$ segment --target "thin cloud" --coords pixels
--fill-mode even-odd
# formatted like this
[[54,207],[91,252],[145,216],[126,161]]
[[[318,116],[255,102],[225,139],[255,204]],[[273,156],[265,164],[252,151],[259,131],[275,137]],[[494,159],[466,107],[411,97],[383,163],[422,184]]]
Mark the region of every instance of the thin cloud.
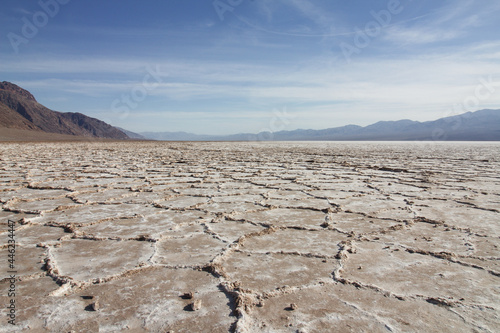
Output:
[[[422,57],[418,56],[406,59],[399,59],[359,61],[355,69],[338,66],[327,67],[327,59],[315,61],[326,65],[316,65],[315,63],[288,73],[283,69],[270,66],[253,66],[242,63],[226,64],[210,62],[198,63],[197,61],[171,64],[165,63],[160,66],[173,68],[172,75],[162,77],[162,81],[152,91],[148,92],[149,98],[160,101],[184,101],[192,103],[199,101],[236,99],[243,103],[247,101],[258,101],[265,104],[288,103],[309,103],[328,104],[340,102],[355,103],[368,107],[375,104],[388,106],[394,103],[406,103],[414,107],[431,102],[436,104],[447,103],[478,83],[480,78],[486,77],[497,68],[496,58],[489,60],[483,57],[495,50],[500,53],[500,44],[492,44],[482,46],[478,45],[470,52],[445,58],[439,57]],[[129,91],[142,82],[144,71],[141,75],[133,74],[117,81],[61,79],[23,81],[22,86],[40,88],[48,86],[55,90],[90,97],[118,96]],[[132,61],[128,66],[135,67],[137,63]],[[95,60],[94,64],[103,64]],[[78,64],[74,63],[74,67],[79,68]],[[109,68],[113,73],[116,68]],[[495,99],[500,103],[500,96]]]
[[413,22],[400,22],[388,28],[385,32],[385,39],[395,43],[403,45],[412,44],[428,44],[448,41],[465,37],[469,34],[469,29],[478,26],[484,17],[491,16],[492,12],[499,9],[498,5],[491,6],[486,3],[478,5],[477,1],[469,0],[455,1],[428,14]]
[[417,27],[419,28],[406,28],[395,26],[388,29],[386,38],[392,42],[402,45],[411,44],[426,44],[445,41],[457,38],[463,34],[459,31],[455,31],[439,30],[427,28]]

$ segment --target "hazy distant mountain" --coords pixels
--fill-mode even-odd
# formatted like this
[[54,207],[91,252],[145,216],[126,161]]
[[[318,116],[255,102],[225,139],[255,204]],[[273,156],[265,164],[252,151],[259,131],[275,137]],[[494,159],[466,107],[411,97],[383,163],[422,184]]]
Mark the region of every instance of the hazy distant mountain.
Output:
[[63,134],[84,137],[119,139],[129,139],[127,135],[118,129],[100,120],[78,113],[68,112],[64,113],[51,110],[38,103],[32,94],[26,90],[12,83],[4,81],[0,83],[0,128],[4,128],[20,130],[28,130],[34,132]]
[[210,140],[213,136],[205,135],[200,135],[183,132],[142,132],[139,134],[148,139],[154,140],[171,141],[201,141]]
[[301,129],[290,131],[282,131],[273,133],[263,132],[256,134],[245,133],[223,136],[198,135],[181,132],[173,133],[169,132],[159,133],[140,133],[147,138],[158,140],[183,141],[274,141],[378,141],[416,141],[500,141],[500,110],[485,110],[470,112],[433,121],[421,122],[409,120],[389,121],[381,121],[365,127],[350,125],[320,130],[307,130]]
[[129,131],[120,127],[114,126],[118,129],[124,133],[130,138],[133,139],[143,140],[147,139],[142,135],[131,131]]

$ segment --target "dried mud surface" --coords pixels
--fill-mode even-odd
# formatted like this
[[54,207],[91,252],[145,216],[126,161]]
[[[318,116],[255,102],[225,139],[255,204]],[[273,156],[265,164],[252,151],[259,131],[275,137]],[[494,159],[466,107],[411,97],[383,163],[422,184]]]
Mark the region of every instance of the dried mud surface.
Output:
[[[5,143],[0,145],[0,243],[5,253],[0,270],[1,332],[412,332],[500,332],[500,143],[248,143],[82,142],[78,143]],[[16,221],[16,326],[7,325],[8,287],[7,250],[8,220]]]

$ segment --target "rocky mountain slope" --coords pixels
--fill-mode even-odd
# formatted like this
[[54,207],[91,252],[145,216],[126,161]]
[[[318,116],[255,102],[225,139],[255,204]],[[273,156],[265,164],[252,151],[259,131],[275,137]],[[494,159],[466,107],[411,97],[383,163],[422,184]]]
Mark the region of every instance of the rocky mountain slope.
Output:
[[114,127],[100,120],[85,115],[80,113],[53,111],[38,103],[33,95],[26,90],[12,83],[4,81],[0,83],[0,128],[4,128],[70,135],[82,137],[97,138],[120,139],[127,139],[129,138],[125,133]]

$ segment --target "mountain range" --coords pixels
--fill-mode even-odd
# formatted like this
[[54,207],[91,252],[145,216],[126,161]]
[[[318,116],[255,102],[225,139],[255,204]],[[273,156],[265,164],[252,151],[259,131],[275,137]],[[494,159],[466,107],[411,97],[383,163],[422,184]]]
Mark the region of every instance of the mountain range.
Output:
[[420,122],[406,119],[397,121],[381,121],[365,127],[354,125],[350,125],[319,130],[303,129],[288,131],[252,133],[244,133],[222,136],[200,135],[183,132],[144,132],[139,134],[120,128],[114,127],[98,119],[90,117],[80,113],[53,111],[38,103],[33,95],[26,90],[12,83],[4,81],[0,83],[0,140],[67,140],[100,138],[120,140],[129,139],[142,139],[176,141],[411,141],[500,141],[500,110],[485,109],[474,112],[469,112],[432,121]]
[[[14,138],[22,136],[36,137],[37,135],[42,138],[55,139],[84,138],[129,139],[127,135],[117,128],[95,118],[89,117],[81,113],[53,111],[38,103],[33,95],[26,90],[10,82],[4,81],[0,83],[0,133],[5,134],[0,136],[3,139],[9,139],[9,135]],[[48,135],[50,132],[53,136]]]
[[148,139],[174,141],[411,141],[500,141],[500,110],[485,109],[474,112],[469,112],[432,121],[420,122],[406,119],[397,121],[381,121],[365,127],[354,125],[350,125],[320,130],[300,129],[290,131],[268,132],[262,132],[257,134],[245,133],[222,136],[199,135],[183,132],[144,132],[139,134]]

